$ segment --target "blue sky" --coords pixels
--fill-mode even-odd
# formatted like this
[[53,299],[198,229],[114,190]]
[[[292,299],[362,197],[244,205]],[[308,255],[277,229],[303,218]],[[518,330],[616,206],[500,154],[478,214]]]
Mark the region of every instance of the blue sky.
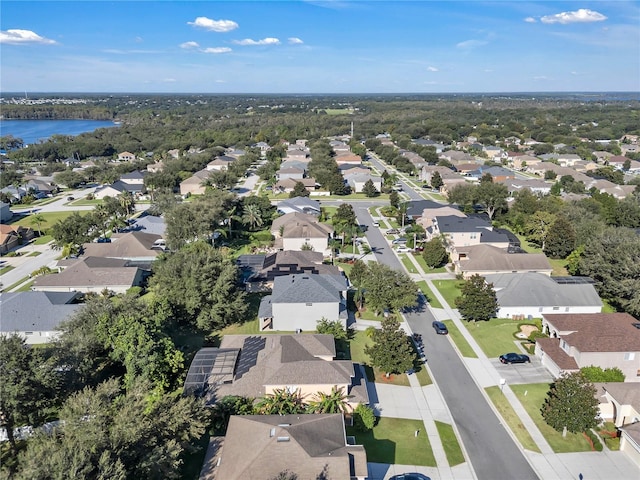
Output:
[[114,1],[1,1],[0,8],[0,92],[17,92],[312,93],[515,92],[532,91],[640,91],[640,2],[623,0],[598,2],[558,1],[355,1]]

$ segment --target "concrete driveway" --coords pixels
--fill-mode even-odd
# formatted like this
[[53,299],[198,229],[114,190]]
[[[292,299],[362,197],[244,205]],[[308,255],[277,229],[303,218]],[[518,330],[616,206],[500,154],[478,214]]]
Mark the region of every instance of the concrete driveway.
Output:
[[508,384],[552,383],[553,378],[547,369],[542,365],[540,360],[534,356],[530,355],[531,363],[517,364],[502,364],[497,357],[489,360],[501,377],[506,380]]

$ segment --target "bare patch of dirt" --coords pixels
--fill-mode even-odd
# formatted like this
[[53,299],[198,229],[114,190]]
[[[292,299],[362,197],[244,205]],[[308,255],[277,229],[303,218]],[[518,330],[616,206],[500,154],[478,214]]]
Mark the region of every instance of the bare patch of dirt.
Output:
[[516,335],[516,337],[521,338],[528,338],[531,334],[532,332],[537,331],[538,331],[538,328],[534,325],[522,325],[520,326],[520,330]]

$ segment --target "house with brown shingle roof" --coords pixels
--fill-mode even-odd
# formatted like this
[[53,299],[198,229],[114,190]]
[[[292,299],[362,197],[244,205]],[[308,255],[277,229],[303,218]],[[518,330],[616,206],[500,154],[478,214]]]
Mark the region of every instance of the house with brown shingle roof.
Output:
[[111,243],[87,243],[83,245],[83,255],[89,257],[94,257],[115,258],[129,260],[137,262],[152,262],[164,250],[158,245],[161,244],[162,236],[155,234],[136,231],[122,234],[114,234],[111,238]]
[[194,173],[191,177],[186,179],[180,183],[180,195],[194,194],[201,195],[205,193],[206,189],[205,183],[211,174],[211,170],[204,169]]
[[616,313],[566,314],[542,314],[542,330],[551,337],[537,340],[535,352],[549,371],[556,377],[565,372],[575,371],[587,366],[598,366],[604,369],[617,367],[624,373],[626,382],[640,382],[640,322],[628,313]]
[[316,182],[315,178],[301,178],[297,179],[291,178],[285,178],[280,180],[275,184],[273,188],[276,193],[289,193],[293,191],[297,183],[302,183],[307,191],[311,192],[315,191],[316,186]]
[[76,260],[59,273],[45,275],[37,278],[31,288],[36,291],[71,292],[76,291],[86,293],[92,292],[100,293],[106,290],[115,293],[125,293],[129,288],[143,285],[144,271],[136,266],[130,266],[129,261],[120,259],[92,257],[85,258]]
[[464,278],[468,278],[476,274],[484,276],[494,274],[517,273],[529,273],[533,272],[542,274],[546,276],[551,276],[552,268],[545,254],[519,253],[509,253],[508,249],[502,248],[487,244],[464,245],[454,246],[450,254],[456,274],[462,274]]
[[[285,471],[300,479],[353,480],[364,480],[368,474],[366,455],[363,445],[350,445],[347,441],[343,414],[302,414],[300,415],[237,415],[231,416],[224,440],[219,444],[213,443],[219,450],[218,461],[205,463],[200,475],[200,480],[261,480],[278,477]],[[207,454],[207,458],[215,456],[213,452]]]
[[308,402],[320,391],[330,393],[335,387],[348,395],[350,408],[355,408],[358,404],[369,402],[366,386],[360,366],[348,360],[335,360],[336,354],[334,336],[326,334],[289,334],[283,335],[270,334],[266,335],[224,335],[219,348],[205,347],[209,354],[215,357],[216,353],[229,358],[227,362],[212,361],[206,366],[201,363],[192,362],[185,383],[185,392],[192,392],[204,396],[208,405],[213,405],[217,401],[229,395],[237,395],[257,399],[280,389],[299,393],[303,401]]
[[330,225],[319,222],[316,216],[295,212],[280,216],[272,222],[271,232],[275,238],[275,248],[282,250],[303,250],[303,246],[308,245],[316,252],[320,252],[326,255],[330,254],[329,244],[329,240],[334,231]]

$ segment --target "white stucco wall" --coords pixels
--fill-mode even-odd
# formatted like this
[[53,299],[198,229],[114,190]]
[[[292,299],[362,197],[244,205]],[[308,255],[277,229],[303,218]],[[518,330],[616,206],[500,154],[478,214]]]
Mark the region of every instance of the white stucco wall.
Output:
[[544,314],[584,313],[600,313],[602,308],[601,306],[578,306],[568,307],[562,306],[557,309],[553,306],[540,307],[532,306],[523,306],[521,307],[500,307],[498,314],[498,318],[512,318],[513,316],[522,315],[526,318],[530,315],[533,318],[539,318]]
[[333,321],[339,320],[339,302],[331,303],[300,303],[294,304],[276,303],[272,305],[273,321],[273,330],[286,331],[295,331],[298,329],[305,331],[315,331],[317,327],[317,322],[324,317],[328,320]]

